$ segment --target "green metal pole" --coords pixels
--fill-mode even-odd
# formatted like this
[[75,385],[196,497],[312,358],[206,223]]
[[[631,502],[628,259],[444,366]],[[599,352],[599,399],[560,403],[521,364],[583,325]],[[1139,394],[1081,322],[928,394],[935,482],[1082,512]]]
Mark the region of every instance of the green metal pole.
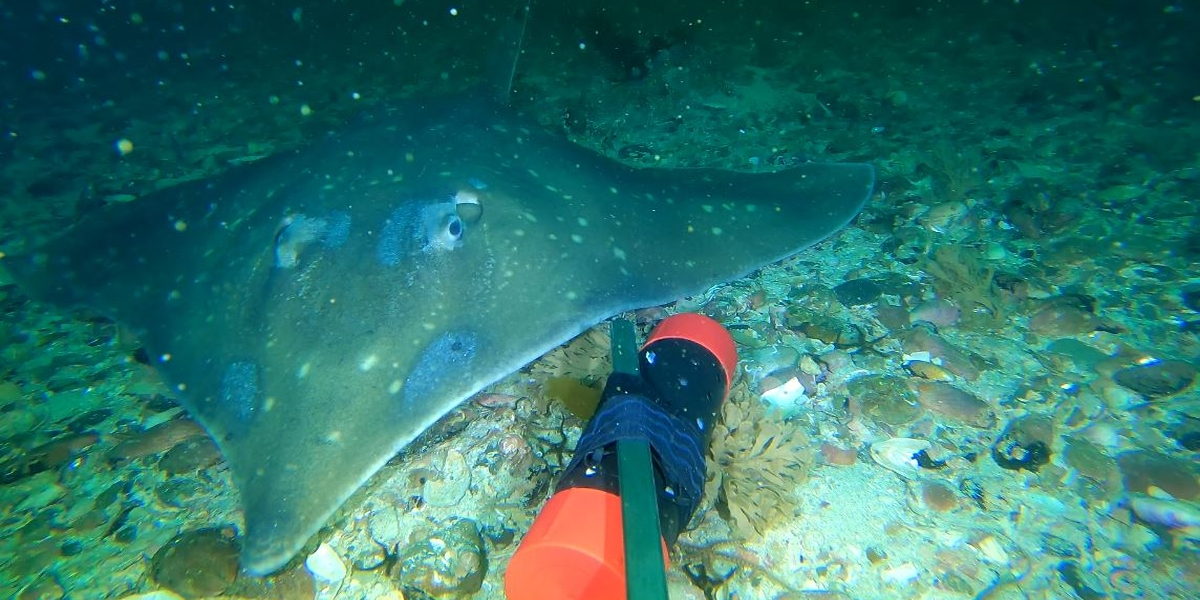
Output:
[[[646,439],[626,439],[617,442],[618,470],[622,513],[626,566],[627,596],[628,600],[664,600],[668,598],[659,514],[651,448]],[[612,349],[614,372],[635,374],[639,371],[633,323],[623,319],[615,319],[611,326]]]

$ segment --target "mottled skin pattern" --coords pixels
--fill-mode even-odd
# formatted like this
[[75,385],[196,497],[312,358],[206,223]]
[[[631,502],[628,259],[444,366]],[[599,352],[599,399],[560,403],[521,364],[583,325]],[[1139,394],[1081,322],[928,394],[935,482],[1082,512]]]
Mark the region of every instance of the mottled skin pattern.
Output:
[[7,266],[34,297],[64,305],[88,305],[140,330],[156,365],[223,450],[243,498],[246,522],[243,564],[253,573],[267,573],[283,565],[384,462],[468,396],[619,311],[661,304],[741,276],[804,249],[848,224],[870,196],[874,176],[870,165],[808,165],[775,174],[749,174],[710,170],[637,170],[537,130],[503,108],[460,97],[412,102],[360,119],[340,134],[301,152],[278,156],[108,210],[33,254],[6,259]]

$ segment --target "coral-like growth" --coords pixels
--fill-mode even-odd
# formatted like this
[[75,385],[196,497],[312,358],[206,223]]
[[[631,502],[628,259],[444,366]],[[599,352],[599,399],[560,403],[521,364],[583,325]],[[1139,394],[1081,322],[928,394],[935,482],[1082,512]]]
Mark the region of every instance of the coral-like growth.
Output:
[[983,185],[987,179],[986,167],[987,162],[977,147],[955,148],[948,144],[939,144],[934,146],[921,159],[922,166],[935,178],[939,195],[946,200],[960,200],[968,196],[971,191]]
[[578,336],[563,346],[549,352],[531,366],[531,374],[547,379],[556,377],[576,379],[587,384],[592,384],[606,377],[611,371],[611,349],[607,323],[603,323]]
[[980,263],[971,248],[955,244],[936,247],[922,264],[922,268],[935,279],[935,286],[941,296],[953,298],[959,306],[969,309],[977,306],[986,309],[996,320],[1003,319],[1003,307],[999,299],[999,292],[995,280],[995,270]]
[[736,385],[723,408],[722,421],[715,427],[711,454],[706,496],[716,499],[717,510],[733,529],[735,539],[746,539],[763,534],[770,524],[783,522],[792,517],[797,503],[793,494],[796,487],[804,481],[815,458],[815,449],[806,433],[793,423],[785,422],[778,413],[768,411],[749,390],[748,384],[743,380]]

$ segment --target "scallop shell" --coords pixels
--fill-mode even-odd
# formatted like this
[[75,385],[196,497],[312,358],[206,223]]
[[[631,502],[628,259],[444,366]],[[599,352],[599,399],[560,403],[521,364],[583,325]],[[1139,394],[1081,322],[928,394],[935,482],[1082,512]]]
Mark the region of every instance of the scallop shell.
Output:
[[931,443],[925,440],[910,438],[893,438],[870,445],[869,451],[872,458],[876,463],[908,480],[917,477],[921,469],[914,457],[917,453],[932,447]]

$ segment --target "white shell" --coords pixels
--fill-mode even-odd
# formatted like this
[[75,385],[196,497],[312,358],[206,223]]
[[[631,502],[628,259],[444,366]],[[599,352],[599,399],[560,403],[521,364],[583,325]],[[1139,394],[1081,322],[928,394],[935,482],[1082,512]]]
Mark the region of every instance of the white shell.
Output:
[[305,559],[305,565],[314,577],[329,583],[336,583],[341,581],[347,576],[347,569],[343,561],[334,549],[326,543],[321,543],[317,549]]
[[925,440],[910,438],[893,438],[871,445],[869,450],[872,458],[876,463],[896,473],[906,479],[915,478],[920,473],[920,468],[913,456],[923,450],[927,450],[932,447],[931,443]]
[[994,536],[988,535],[975,543],[974,545],[980,553],[984,561],[1003,567],[1007,567],[1011,565],[1011,559],[1009,555],[998,540]]
[[886,570],[881,573],[881,577],[885,582],[901,584],[908,583],[915,580],[919,576],[920,572],[918,568],[911,562],[907,562]]
[[780,409],[787,415],[794,413],[796,409],[809,403],[810,399],[806,395],[803,386],[795,376],[784,383],[761,394],[760,398],[772,407]]

